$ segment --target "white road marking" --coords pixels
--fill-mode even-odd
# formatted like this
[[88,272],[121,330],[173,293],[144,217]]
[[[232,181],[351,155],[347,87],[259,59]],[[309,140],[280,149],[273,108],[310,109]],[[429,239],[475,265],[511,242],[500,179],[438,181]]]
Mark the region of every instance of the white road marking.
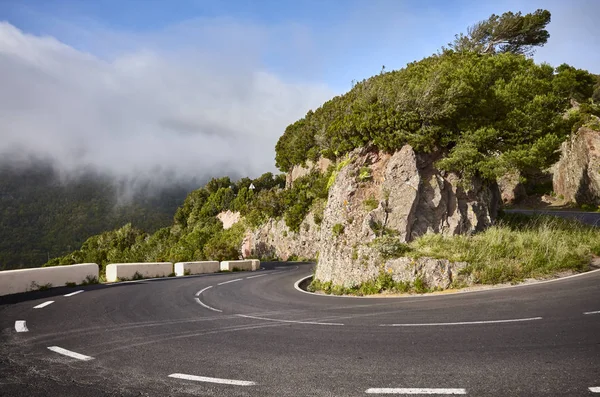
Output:
[[209,286],[199,291],[195,294],[196,298],[195,299],[197,303],[210,310],[217,312],[222,312],[222,310],[217,309],[210,306],[202,302],[199,298],[202,293],[207,290],[213,287],[214,286]]
[[22,320],[17,320],[19,321],[15,321],[15,328],[16,332],[27,332],[29,331],[26,325],[26,321]]
[[208,287],[207,287],[199,291],[195,294],[196,297],[200,296],[203,292],[213,287],[214,286],[210,286]]
[[59,354],[60,354],[73,358],[80,360],[85,361],[93,360],[95,358],[88,356],[84,355],[64,349],[60,347],[56,346],[49,346],[48,349]]
[[371,388],[366,390],[366,394],[400,394],[409,395],[413,394],[444,395],[462,395],[467,394],[465,389],[451,388]]
[[169,377],[181,379],[201,382],[205,382],[223,384],[242,386],[252,386],[257,384],[251,381],[247,381],[227,379],[216,378],[200,376],[189,375],[185,374],[176,373],[169,375]]
[[34,309],[38,309],[43,308],[55,302],[53,301],[49,301],[42,303],[36,306],[34,306]]
[[260,277],[266,276],[269,274],[259,274],[261,275],[249,276],[251,277],[246,277],[246,279],[250,279]]
[[218,285],[222,285],[235,282],[243,280],[244,279],[241,278],[237,279],[231,280],[217,284]]
[[70,297],[78,294],[84,292],[84,290],[80,290],[67,294],[63,295],[66,297]]
[[315,325],[323,325],[338,326],[342,326],[345,324],[339,323],[328,323],[322,322],[300,321],[286,320],[278,319],[274,319],[261,317],[253,316],[239,314],[236,316],[247,318],[255,319],[259,320],[270,321],[286,323],[310,324]]
[[590,392],[595,393],[600,393],[600,387],[589,387]]
[[210,306],[204,303],[198,298],[196,297],[195,299],[197,303],[198,303],[204,307],[210,310],[217,312],[222,312],[222,310],[217,309]]
[[454,322],[440,323],[436,323],[404,324],[380,324],[380,326],[405,327],[431,326],[437,326],[460,325],[487,324],[505,323],[520,322],[542,320],[542,317],[534,317],[532,318],[511,319],[503,320],[475,321],[467,322]]
[[[482,293],[498,291],[515,288],[528,287],[534,287],[542,284],[559,282],[578,277],[584,277],[596,273],[600,273],[600,269],[593,270],[564,277],[560,277],[555,279],[546,280],[507,286],[497,287],[468,291],[459,290],[455,292],[443,292],[443,294],[428,293],[426,294],[412,294],[404,296],[398,296],[393,298],[417,298],[436,297],[453,295]],[[299,284],[306,279],[313,277],[311,274],[297,281],[294,286],[299,291],[308,294],[336,298],[349,298],[370,299],[374,296],[339,295],[326,295],[309,292],[299,288]]]
[[586,315],[599,314],[600,314],[600,311],[593,311],[589,312],[585,312],[582,314]]

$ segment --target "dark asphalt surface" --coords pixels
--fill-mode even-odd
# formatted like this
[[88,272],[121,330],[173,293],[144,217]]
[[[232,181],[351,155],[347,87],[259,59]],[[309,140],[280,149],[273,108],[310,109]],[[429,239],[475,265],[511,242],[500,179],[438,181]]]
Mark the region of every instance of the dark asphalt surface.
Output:
[[[267,270],[154,280],[108,286],[83,287],[84,292],[67,298],[62,295],[75,290],[64,288],[0,298],[0,396],[365,396],[368,388],[459,388],[474,396],[577,396],[594,395],[588,388],[600,386],[600,314],[583,314],[600,310],[600,271],[549,283],[467,293],[395,298],[357,298],[310,295],[296,290],[293,283],[312,272],[312,264],[274,263],[262,265]],[[251,386],[207,383],[168,377],[173,373],[256,382]],[[95,358],[84,362],[47,350],[52,345]],[[29,332],[16,333],[16,321],[25,319]],[[391,324],[471,323],[467,324],[390,326]],[[223,312],[211,310],[198,303],[196,293],[210,286],[198,298],[203,304]],[[526,321],[498,323],[471,322],[530,319]],[[33,307],[48,300],[56,302],[39,310]]]
[[544,209],[536,210],[510,209],[511,210],[504,210],[509,213],[518,213],[528,215],[550,215],[570,219],[574,219],[578,220],[583,223],[594,226],[600,227],[600,212],[587,212],[581,211],[559,210],[542,210]]

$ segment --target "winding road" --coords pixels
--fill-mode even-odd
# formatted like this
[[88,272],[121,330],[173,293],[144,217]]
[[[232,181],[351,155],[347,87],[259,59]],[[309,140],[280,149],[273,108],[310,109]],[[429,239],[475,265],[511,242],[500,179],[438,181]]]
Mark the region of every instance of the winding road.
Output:
[[312,273],[312,264],[284,263],[263,263],[263,271],[224,273],[72,288],[61,288],[0,298],[0,396],[15,396],[305,396],[428,395],[518,396],[546,395],[591,396],[600,394],[600,271],[540,284],[472,292],[395,298],[364,298],[321,296],[299,291],[294,284]]

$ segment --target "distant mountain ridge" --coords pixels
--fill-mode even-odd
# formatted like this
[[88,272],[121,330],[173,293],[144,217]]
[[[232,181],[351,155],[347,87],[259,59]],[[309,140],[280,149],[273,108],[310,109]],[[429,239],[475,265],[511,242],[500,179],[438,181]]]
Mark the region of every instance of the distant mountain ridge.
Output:
[[176,210],[183,202],[188,193],[198,186],[195,181],[175,183],[167,187],[154,187],[148,184],[134,187],[124,199],[123,193],[124,187],[109,177],[92,171],[84,172],[78,176],[63,180],[49,162],[34,161],[27,165],[13,165],[5,160],[0,166],[0,270],[41,266],[50,258],[62,255],[79,247],[90,236],[131,223],[135,226],[150,232],[171,224]]

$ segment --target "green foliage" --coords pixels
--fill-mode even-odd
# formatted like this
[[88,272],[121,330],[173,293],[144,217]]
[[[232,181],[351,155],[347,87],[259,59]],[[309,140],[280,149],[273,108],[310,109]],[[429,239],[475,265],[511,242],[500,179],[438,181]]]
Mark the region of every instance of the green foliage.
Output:
[[123,193],[114,180],[94,173],[84,173],[80,178],[64,180],[53,168],[51,164],[35,163],[26,167],[13,168],[11,159],[3,156],[4,161],[0,166],[0,270],[41,266],[50,258],[66,254],[80,247],[86,239],[96,234],[119,227],[127,223],[150,232],[169,225],[176,209],[181,203],[190,189],[186,186],[176,184],[167,188],[140,188],[130,198],[118,201],[118,197]]
[[[563,65],[555,70],[547,64],[536,65],[533,60],[504,50],[492,56],[469,51],[461,52],[450,50],[410,64],[404,69],[374,76],[355,85],[348,93],[331,99],[285,132],[279,140],[276,150],[278,159],[286,159],[287,163],[283,170],[307,160],[308,147],[331,159],[339,158],[357,147],[370,146],[382,151],[396,151],[407,143],[420,152],[440,151],[444,156],[437,166],[448,171],[456,171],[467,177],[477,174],[492,180],[509,170],[544,169],[556,160],[558,146],[569,136],[572,126],[580,119],[576,117],[563,118],[564,113],[571,107],[570,99],[575,98],[587,105],[595,85],[588,72]],[[294,144],[301,137],[305,145],[299,150]],[[336,172],[332,172],[330,185],[335,180]]]
[[399,258],[403,256],[410,251],[410,247],[407,244],[403,243],[396,237],[388,235],[385,235],[380,237],[375,238],[370,244],[370,246],[376,249],[381,255],[385,259]]
[[73,287],[77,286],[77,283],[73,282],[66,282],[65,285],[67,287]]
[[328,175],[314,170],[313,172],[294,181],[293,187],[283,192],[283,203],[285,207],[284,219],[288,227],[294,232],[298,232],[301,224],[310,210],[314,201],[327,199],[328,191],[327,185]]
[[209,240],[204,247],[204,255],[207,259],[219,261],[228,260],[234,260],[239,258],[241,254],[240,249],[244,231],[244,226],[238,222],[231,228],[222,232],[217,234]]
[[361,167],[359,172],[358,179],[361,183],[362,182],[368,181],[372,179],[372,171],[370,167],[364,166],[362,167]]
[[384,293],[407,293],[411,292],[420,293],[430,292],[421,278],[417,277],[414,284],[403,281],[394,281],[392,273],[388,271],[381,270],[378,276],[374,279],[349,287],[338,285],[334,285],[331,281],[323,282],[315,278],[306,289],[311,292],[322,292],[326,294],[343,295],[354,295],[363,296]]
[[344,233],[344,225],[337,223],[339,224],[335,224],[332,228],[332,234],[336,237]]
[[429,257],[447,259],[453,262],[467,262],[470,266],[462,272],[471,275],[476,283],[489,284],[518,281],[530,277],[537,277],[567,270],[579,272],[588,269],[591,257],[600,254],[600,231],[596,228],[584,225],[576,221],[546,216],[530,217],[514,214],[506,214],[498,224],[481,233],[471,236],[460,236],[446,237],[436,234],[427,234],[410,243],[411,250],[406,255],[413,257]]
[[523,15],[519,12],[506,12],[499,16],[494,14],[486,20],[477,23],[469,28],[467,35],[461,34],[457,35],[454,43],[449,46],[457,51],[472,51],[483,54],[507,53],[532,55],[536,46],[543,46],[551,36],[545,28],[552,18],[548,10],[537,9],[534,13]]
[[363,203],[364,207],[366,211],[371,211],[375,209],[379,206],[379,201],[374,198],[375,197],[371,197],[369,198],[364,200]]

